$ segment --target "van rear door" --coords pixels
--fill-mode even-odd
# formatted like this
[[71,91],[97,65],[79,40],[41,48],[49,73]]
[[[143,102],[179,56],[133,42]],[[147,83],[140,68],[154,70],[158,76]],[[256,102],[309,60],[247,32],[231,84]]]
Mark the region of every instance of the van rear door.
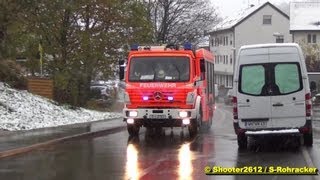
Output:
[[237,89],[238,115],[240,128],[249,129],[255,129],[266,128],[272,125],[270,119],[271,115],[270,100],[270,96],[266,96],[266,92],[263,91],[267,80],[267,68],[269,60],[268,55],[268,48],[260,48],[258,49],[245,49],[240,52],[240,56],[238,62],[240,64],[238,72],[238,85]]
[[307,72],[302,72],[300,56],[296,47],[278,47],[276,48],[270,48],[269,53],[270,65],[273,72],[272,84],[277,88],[276,92],[272,92],[271,99],[271,114],[273,126],[274,128],[289,127],[299,127],[304,125],[306,120],[305,99],[305,93],[303,81],[302,74]]

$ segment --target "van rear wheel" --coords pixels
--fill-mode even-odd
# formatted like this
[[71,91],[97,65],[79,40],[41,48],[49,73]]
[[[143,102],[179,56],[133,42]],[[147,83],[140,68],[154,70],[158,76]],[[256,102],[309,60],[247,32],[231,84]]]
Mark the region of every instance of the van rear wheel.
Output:
[[127,129],[130,136],[138,136],[140,128],[139,126],[132,124],[127,124]]
[[310,147],[313,145],[313,134],[312,133],[313,132],[309,133],[303,135],[304,143],[305,146]]
[[239,149],[246,149],[247,148],[247,144],[248,140],[247,136],[240,134],[242,135],[237,135],[237,140]]

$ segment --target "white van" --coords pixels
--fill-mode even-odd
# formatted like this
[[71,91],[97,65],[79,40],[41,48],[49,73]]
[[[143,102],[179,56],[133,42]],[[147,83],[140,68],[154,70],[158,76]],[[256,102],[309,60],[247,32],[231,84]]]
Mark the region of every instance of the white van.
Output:
[[238,142],[239,148],[247,148],[247,137],[268,134],[284,134],[303,135],[304,143],[307,146],[312,146],[313,142],[311,111],[312,113],[311,100],[311,96],[305,61],[301,48],[296,43],[285,43],[281,44],[265,44],[242,46],[239,51],[235,68],[233,86],[233,105],[234,127]]

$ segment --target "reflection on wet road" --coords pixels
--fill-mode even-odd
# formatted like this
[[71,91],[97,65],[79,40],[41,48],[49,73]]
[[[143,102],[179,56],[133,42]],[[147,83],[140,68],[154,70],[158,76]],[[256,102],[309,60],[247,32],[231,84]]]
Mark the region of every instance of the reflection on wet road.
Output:
[[[180,129],[174,129],[172,135],[170,129],[166,129],[165,134],[159,135],[149,134],[143,129],[138,138],[128,138],[128,133],[124,131],[103,137],[68,142],[19,156],[0,160],[0,179],[43,179],[80,180],[95,179],[99,180],[112,179],[166,179],[164,180],[175,179],[187,180],[196,179],[257,179],[257,176],[208,176],[204,174],[204,166],[236,167],[251,166],[281,166],[302,167],[307,165],[302,152],[303,148],[296,146],[295,139],[288,140],[277,138],[269,138],[263,139],[262,143],[257,143],[255,139],[251,139],[249,145],[249,149],[244,151],[238,151],[238,148],[232,125],[232,115],[229,107],[219,106],[215,114],[213,126],[210,131],[201,133],[197,137],[190,139],[186,128],[180,136]],[[306,149],[314,163],[319,168],[319,141],[315,140],[314,148]],[[259,179],[312,179],[311,176],[259,176]],[[314,138],[320,138],[316,134]]]

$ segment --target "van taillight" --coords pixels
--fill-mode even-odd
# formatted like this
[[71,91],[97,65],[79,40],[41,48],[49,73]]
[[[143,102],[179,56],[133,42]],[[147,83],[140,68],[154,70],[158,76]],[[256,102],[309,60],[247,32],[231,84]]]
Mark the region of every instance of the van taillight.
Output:
[[306,108],[306,116],[309,117],[311,116],[312,108],[311,95],[312,94],[308,93],[306,95],[305,93]]
[[233,101],[232,99],[233,105],[233,117],[234,119],[238,119],[238,113],[237,102],[237,98],[233,96]]

